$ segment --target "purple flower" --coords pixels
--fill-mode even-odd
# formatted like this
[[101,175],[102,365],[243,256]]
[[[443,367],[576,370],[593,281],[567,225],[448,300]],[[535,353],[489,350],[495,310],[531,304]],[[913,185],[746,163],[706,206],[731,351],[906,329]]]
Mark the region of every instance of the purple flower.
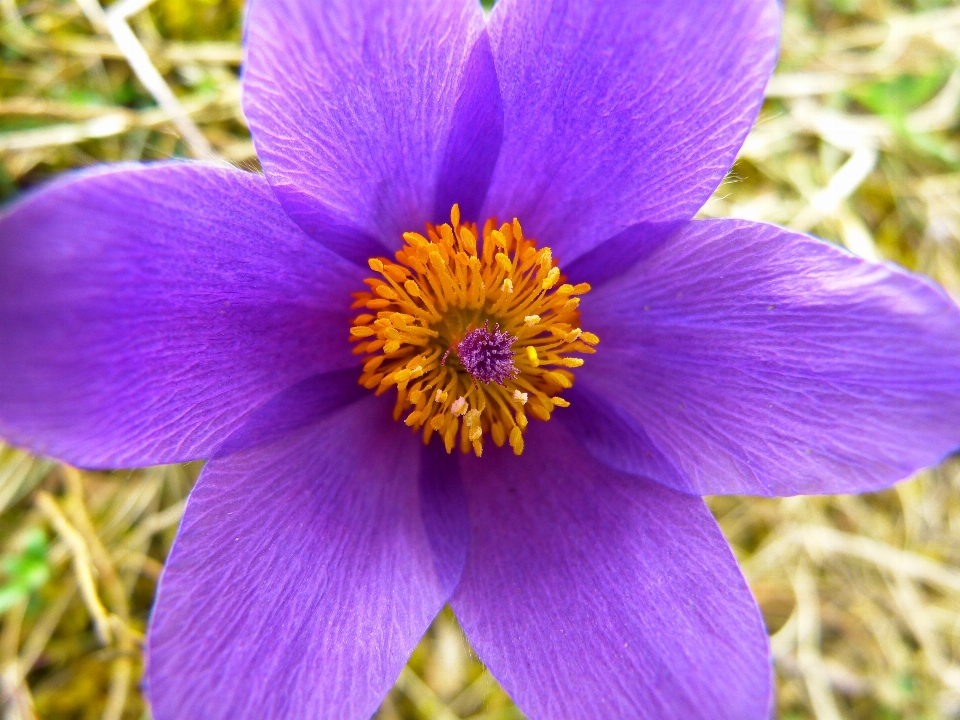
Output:
[[892,266],[867,263],[821,241],[761,223],[690,220],[721,181],[756,115],[776,51],[779,12],[776,0],[502,0],[486,19],[475,0],[255,0],[248,17],[244,104],[266,177],[198,163],[105,167],[72,176],[12,206],[0,220],[0,437],[81,466],[104,468],[210,458],[190,499],[161,583],[149,633],[148,691],[157,720],[366,718],[376,709],[431,620],[448,601],[492,673],[532,718],[764,718],[772,696],[768,643],[757,607],[701,493],[782,494],[875,491],[937,461],[960,444],[960,311],[936,285]]

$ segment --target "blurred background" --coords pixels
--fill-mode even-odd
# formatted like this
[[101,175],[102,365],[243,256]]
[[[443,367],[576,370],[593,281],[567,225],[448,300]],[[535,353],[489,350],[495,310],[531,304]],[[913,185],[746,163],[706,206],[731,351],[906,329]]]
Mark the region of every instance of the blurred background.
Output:
[[[960,5],[943,0],[786,0],[781,59],[763,111],[732,172],[702,212],[703,216],[732,216],[769,221],[820,235],[864,257],[889,259],[930,275],[960,299]],[[709,502],[738,557],[766,618],[775,657],[780,717],[784,720],[853,718],[869,720],[960,718],[960,460],[951,460],[882,494],[771,500],[726,496]],[[0,0],[0,202],[62,171],[103,161],[215,156],[254,171],[259,168],[239,104],[241,0],[120,0],[106,7],[95,0]],[[107,473],[82,473],[0,446],[0,686],[4,719],[133,720],[150,717],[139,690],[142,638],[156,582],[199,465]],[[379,712],[378,719],[501,720],[523,717],[474,655],[448,609],[434,623]]]

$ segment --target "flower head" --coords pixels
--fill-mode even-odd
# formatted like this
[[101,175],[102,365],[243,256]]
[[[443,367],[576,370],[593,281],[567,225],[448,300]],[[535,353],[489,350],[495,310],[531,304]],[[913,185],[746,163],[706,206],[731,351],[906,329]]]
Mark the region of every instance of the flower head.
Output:
[[726,173],[756,114],[775,57],[779,16],[777,0],[580,0],[501,0],[487,18],[474,0],[252,0],[248,18],[243,100],[265,176],[199,163],[109,166],[74,175],[16,203],[0,217],[0,437],[76,464],[100,468],[209,459],[192,494],[160,586],[148,638],[148,691],[156,720],[370,717],[435,614],[449,601],[482,659],[532,718],[766,718],[770,699],[769,647],[757,607],[700,494],[851,492],[885,487],[960,446],[960,309],[932,283],[891,266],[868,263],[810,237],[743,220],[691,220]]

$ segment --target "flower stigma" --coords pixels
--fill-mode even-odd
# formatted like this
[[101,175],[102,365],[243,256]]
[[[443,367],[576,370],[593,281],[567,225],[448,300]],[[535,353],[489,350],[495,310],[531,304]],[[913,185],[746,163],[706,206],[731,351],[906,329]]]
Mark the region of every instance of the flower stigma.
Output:
[[481,238],[474,223],[461,223],[458,205],[453,205],[450,224],[426,226],[426,235],[407,231],[403,236],[405,242],[392,261],[385,257],[370,258],[369,266],[378,276],[364,280],[370,290],[354,294],[353,309],[369,310],[355,317],[350,332],[355,354],[364,356],[360,384],[379,395],[397,386],[394,418],[421,432],[426,444],[436,432],[450,453],[458,443],[462,451],[482,455],[484,436],[489,435],[498,447],[508,442],[516,455],[522,454],[529,415],[546,422],[556,408],[570,405],[559,393],[573,385],[573,369],[584,364],[579,355],[593,354],[600,338],[579,328],[579,297],[590,290],[589,284],[566,284],[548,246],[538,249],[535,239],[524,237],[519,220],[497,226],[493,218],[485,223]]

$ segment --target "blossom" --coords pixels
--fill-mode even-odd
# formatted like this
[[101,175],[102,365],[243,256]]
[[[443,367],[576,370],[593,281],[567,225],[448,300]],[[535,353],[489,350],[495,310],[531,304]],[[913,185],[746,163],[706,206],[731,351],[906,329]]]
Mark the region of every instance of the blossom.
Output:
[[819,240],[757,222],[691,219],[723,178],[758,111],[776,52],[779,12],[776,0],[580,0],[501,0],[487,18],[473,0],[254,0],[247,19],[244,105],[265,176],[193,161],[100,167],[70,176],[17,202],[0,217],[0,437],[80,466],[105,468],[206,459],[162,577],[148,635],[148,693],[156,719],[365,718],[374,712],[433,617],[449,602],[480,656],[525,713],[534,718],[766,718],[771,698],[770,648],[756,604],[701,495],[854,492],[884,488],[960,446],[960,309],[933,283],[890,265],[866,262]]

